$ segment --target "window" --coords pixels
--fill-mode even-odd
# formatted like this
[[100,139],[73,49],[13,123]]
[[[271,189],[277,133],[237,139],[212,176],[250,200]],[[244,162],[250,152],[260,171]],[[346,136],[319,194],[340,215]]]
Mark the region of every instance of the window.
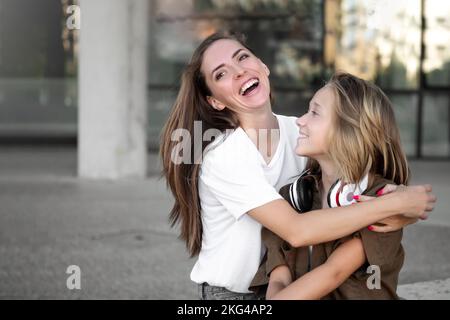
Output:
[[450,87],[450,2],[446,1],[426,0],[424,11],[427,22],[425,32],[425,52],[424,71],[426,78],[426,87]]
[[446,157],[450,156],[449,135],[449,126],[450,120],[449,116],[450,100],[448,94],[441,94],[432,93],[424,95],[424,110],[422,119],[423,123],[422,142],[423,140],[423,154],[427,156],[442,157]]

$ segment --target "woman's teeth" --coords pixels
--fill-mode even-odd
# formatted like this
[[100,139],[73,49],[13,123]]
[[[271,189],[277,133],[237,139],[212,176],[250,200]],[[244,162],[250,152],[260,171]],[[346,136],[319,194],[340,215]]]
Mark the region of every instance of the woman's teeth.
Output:
[[251,79],[245,83],[241,88],[240,91],[240,95],[244,95],[248,92],[246,91],[253,86],[257,86],[259,83],[258,79]]

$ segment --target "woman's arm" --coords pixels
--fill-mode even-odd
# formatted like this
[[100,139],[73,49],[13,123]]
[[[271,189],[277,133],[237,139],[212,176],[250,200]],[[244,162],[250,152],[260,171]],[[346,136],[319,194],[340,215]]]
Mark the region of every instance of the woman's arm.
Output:
[[[383,233],[396,231],[402,229],[408,225],[416,223],[418,220],[418,218],[408,218],[402,215],[395,215],[380,221],[373,225],[369,226],[370,230],[375,232],[379,232]],[[395,191],[399,187],[404,187],[404,185],[400,185],[387,184],[383,189],[377,192],[377,196],[381,196],[384,194],[388,194]],[[361,195],[356,201],[369,201],[375,199],[375,197]],[[425,220],[428,218],[425,216],[420,219]]]
[[292,283],[292,278],[291,273],[289,269],[286,265],[280,265],[273,270],[270,274],[270,278],[266,294],[266,299],[270,299],[276,294],[285,288]]
[[298,279],[288,286],[274,295],[266,299],[297,300],[304,300],[319,299],[336,289],[358,269],[365,263],[366,259],[362,242],[360,238],[353,238],[340,245],[330,256],[325,263],[319,266]]
[[424,215],[433,209],[436,198],[431,192],[431,186],[414,186],[399,188],[393,193],[368,201],[344,207],[316,210],[299,215],[285,200],[275,200],[249,211],[248,214],[253,218],[288,242],[294,247],[306,246],[325,242],[341,238],[376,222],[395,215],[402,214],[407,217],[417,218]]

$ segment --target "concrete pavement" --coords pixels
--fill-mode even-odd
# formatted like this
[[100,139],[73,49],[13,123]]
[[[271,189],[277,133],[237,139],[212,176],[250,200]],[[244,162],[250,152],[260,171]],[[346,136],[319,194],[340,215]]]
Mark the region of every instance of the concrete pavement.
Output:
[[[168,225],[167,216],[172,200],[162,180],[158,180],[158,159],[156,154],[149,154],[149,178],[144,180],[98,181],[76,179],[76,150],[72,147],[41,147],[0,147],[0,299],[176,299],[196,299],[196,287],[189,279],[189,273],[195,261],[187,256],[182,242],[178,240],[176,231]],[[450,162],[412,162],[413,183],[431,182],[439,200],[435,211],[429,220],[409,227],[405,230],[404,243],[407,256],[400,278],[399,295],[409,299],[450,299],[450,196]],[[69,265],[78,265],[81,270],[81,290],[69,290],[66,286],[66,270]]]

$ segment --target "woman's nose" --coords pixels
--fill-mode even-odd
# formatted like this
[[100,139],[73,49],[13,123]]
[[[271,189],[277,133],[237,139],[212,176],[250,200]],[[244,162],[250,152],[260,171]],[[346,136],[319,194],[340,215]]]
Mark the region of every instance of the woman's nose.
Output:
[[234,69],[234,75],[236,79],[237,79],[244,75],[246,71],[245,70],[245,69],[239,66],[235,66]]

